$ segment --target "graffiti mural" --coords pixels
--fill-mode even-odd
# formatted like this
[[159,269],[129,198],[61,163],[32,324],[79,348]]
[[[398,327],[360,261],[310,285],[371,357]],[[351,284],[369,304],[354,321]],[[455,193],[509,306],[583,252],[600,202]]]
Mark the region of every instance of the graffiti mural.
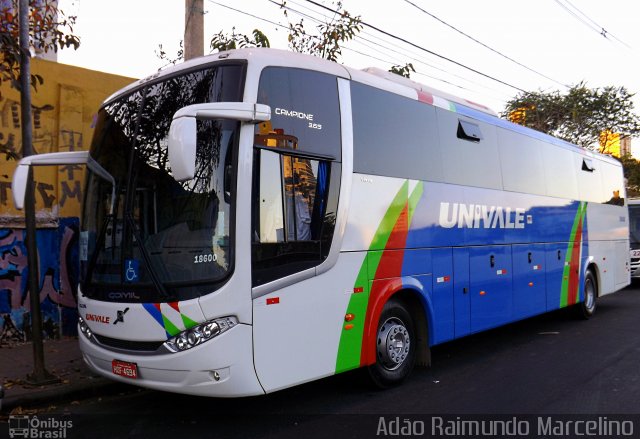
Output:
[[[59,228],[47,229],[39,229],[37,234],[40,290],[39,295],[43,320],[43,332],[46,337],[55,338],[61,335],[76,335],[77,299],[76,292],[78,265],[78,220],[73,218],[60,219]],[[7,229],[0,229],[0,342],[26,340],[30,339],[30,292],[27,287],[29,275],[27,261],[24,229]]]
[[[37,167],[34,172],[39,272],[39,296],[43,319],[43,331],[47,337],[75,334],[77,321],[76,299],[79,268],[78,253],[79,219],[83,194],[84,167],[76,165],[52,167]],[[35,58],[32,62],[32,73],[43,76],[44,82],[32,94],[33,149],[35,153],[78,151],[87,149],[94,129],[94,116],[104,99],[117,90],[131,83],[134,79],[84,69]],[[30,339],[30,293],[28,289],[28,271],[23,212],[16,209],[12,200],[11,179],[17,164],[13,157],[22,154],[20,96],[6,81],[0,84],[0,148],[10,154],[0,154],[0,344]]]

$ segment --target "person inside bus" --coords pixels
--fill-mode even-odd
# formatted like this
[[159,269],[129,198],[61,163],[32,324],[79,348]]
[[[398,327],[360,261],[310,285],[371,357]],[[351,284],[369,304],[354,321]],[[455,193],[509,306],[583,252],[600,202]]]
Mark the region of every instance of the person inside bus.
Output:
[[[308,197],[297,173],[294,173],[292,181],[292,191],[286,190],[287,198],[287,217],[289,226],[287,227],[288,231],[287,237],[289,241],[302,241],[311,239],[311,217],[309,209]],[[295,226],[293,225],[295,221]]]

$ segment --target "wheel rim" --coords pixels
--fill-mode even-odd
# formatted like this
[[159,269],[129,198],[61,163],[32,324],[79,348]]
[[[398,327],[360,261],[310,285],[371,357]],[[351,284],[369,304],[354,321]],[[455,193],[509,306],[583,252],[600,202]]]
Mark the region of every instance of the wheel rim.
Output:
[[595,303],[595,288],[593,283],[591,279],[587,279],[585,283],[585,295],[584,302],[585,308],[589,313],[594,309]]
[[411,342],[408,330],[403,322],[395,316],[388,319],[380,326],[377,339],[377,351],[380,364],[387,370],[395,370],[401,367],[407,358],[411,348]]

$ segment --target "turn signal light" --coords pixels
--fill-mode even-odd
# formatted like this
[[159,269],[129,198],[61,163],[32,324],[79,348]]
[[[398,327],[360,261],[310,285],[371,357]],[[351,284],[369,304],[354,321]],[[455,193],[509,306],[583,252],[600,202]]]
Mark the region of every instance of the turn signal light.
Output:
[[355,319],[355,315],[350,313],[349,313],[345,315],[345,321],[348,322],[349,322]]

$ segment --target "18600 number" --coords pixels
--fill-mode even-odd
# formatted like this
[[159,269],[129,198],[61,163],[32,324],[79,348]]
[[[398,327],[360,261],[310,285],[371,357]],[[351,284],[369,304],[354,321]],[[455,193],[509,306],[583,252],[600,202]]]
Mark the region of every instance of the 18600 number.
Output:
[[194,258],[194,264],[202,263],[213,262],[217,261],[217,256],[214,254],[201,254],[199,255],[195,255]]

